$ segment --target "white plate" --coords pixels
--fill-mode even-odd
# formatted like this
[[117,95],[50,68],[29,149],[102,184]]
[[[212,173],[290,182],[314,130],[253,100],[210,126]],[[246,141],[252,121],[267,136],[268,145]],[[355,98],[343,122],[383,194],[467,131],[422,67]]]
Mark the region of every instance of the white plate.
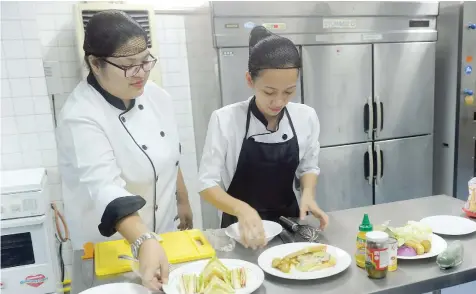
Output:
[[79,293],[80,294],[151,294],[151,292],[146,288],[140,285],[132,283],[113,283],[111,284],[107,284],[95,287],[89,289]]
[[438,215],[424,218],[419,222],[421,222],[431,227],[433,232],[437,234],[457,236],[462,235],[470,234],[476,232],[476,222],[469,220],[469,219],[457,216],[443,215]]
[[275,276],[287,279],[300,280],[310,280],[323,278],[335,275],[347,269],[352,262],[352,258],[348,253],[341,249],[333,246],[327,245],[327,252],[336,258],[336,265],[333,267],[311,272],[302,272],[298,271],[293,268],[290,273],[284,273],[276,269],[272,268],[272,260],[275,258],[281,258],[287,255],[310,246],[323,245],[325,244],[301,242],[303,243],[289,243],[273,247],[263,252],[258,259],[258,263],[263,270],[269,274]]
[[413,256],[397,256],[398,259],[422,259],[434,257],[438,255],[444,251],[447,247],[447,243],[444,239],[439,236],[435,234],[432,234],[431,247],[431,248],[430,252],[421,255]]
[[[241,289],[236,290],[236,294],[249,294],[255,291],[260,287],[264,280],[264,272],[256,265],[246,261],[233,259],[220,259],[221,262],[229,269],[244,267],[247,273],[247,280],[246,287]],[[200,274],[209,261],[210,260],[202,260],[185,265],[177,269],[172,271],[169,276],[169,280],[168,284],[163,286],[165,293],[170,294],[180,294],[180,279],[183,274]]]
[[[283,229],[281,225],[278,223],[270,221],[264,220],[263,221],[263,225],[267,242],[271,241],[272,239],[281,233]],[[240,242],[240,235],[238,223],[235,223],[226,228],[225,232],[227,236],[233,239],[238,242]]]

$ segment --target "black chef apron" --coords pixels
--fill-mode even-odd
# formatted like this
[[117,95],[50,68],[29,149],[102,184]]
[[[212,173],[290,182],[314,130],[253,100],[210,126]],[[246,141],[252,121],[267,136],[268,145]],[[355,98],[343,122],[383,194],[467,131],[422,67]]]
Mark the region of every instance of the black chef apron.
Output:
[[[250,121],[251,101],[247,113],[246,128],[245,135],[239,157],[236,170],[231,183],[227,191],[228,194],[238,199],[247,203],[256,210],[263,220],[278,221],[280,216],[295,217],[299,217],[299,206],[293,188],[293,184],[296,170],[299,164],[299,147],[296,133],[289,114],[286,108],[283,109],[287,117],[294,136],[289,140],[285,142],[275,143],[268,143],[256,142],[253,137],[266,134],[260,134],[247,138]],[[221,228],[225,228],[238,221],[236,217],[225,213],[222,214]]]

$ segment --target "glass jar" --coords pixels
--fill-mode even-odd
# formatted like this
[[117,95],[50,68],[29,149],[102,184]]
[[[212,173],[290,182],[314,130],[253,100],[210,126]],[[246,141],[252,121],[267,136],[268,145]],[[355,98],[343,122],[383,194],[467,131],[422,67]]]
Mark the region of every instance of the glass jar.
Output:
[[365,267],[369,278],[376,279],[381,279],[386,277],[388,270],[389,259],[388,248],[388,242],[389,236],[387,233],[378,231],[374,231],[366,233],[366,260]]

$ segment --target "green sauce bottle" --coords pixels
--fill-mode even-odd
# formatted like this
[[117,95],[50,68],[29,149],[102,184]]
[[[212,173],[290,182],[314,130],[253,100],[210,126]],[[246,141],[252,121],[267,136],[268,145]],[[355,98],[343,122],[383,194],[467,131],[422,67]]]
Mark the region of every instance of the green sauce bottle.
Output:
[[355,257],[357,266],[362,267],[360,268],[365,268],[366,256],[366,233],[372,231],[373,231],[373,227],[369,220],[368,214],[364,214],[364,216],[361,224],[359,227],[359,232],[356,239],[356,245],[357,251],[356,249]]

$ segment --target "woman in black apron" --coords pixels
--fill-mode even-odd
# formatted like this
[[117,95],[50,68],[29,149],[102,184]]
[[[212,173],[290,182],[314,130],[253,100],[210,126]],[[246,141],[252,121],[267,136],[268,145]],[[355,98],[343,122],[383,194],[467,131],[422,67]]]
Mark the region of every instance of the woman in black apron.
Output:
[[[328,217],[316,204],[314,195],[318,172],[317,157],[319,146],[317,141],[319,130],[317,116],[314,110],[307,106],[294,103],[288,105],[289,100],[294,96],[301,63],[300,55],[294,44],[289,40],[271,33],[263,27],[255,27],[250,34],[250,52],[248,70],[246,77],[249,86],[254,89],[255,95],[248,101],[225,107],[212,115],[200,168],[201,196],[222,211],[221,227],[224,228],[238,221],[242,238],[245,246],[257,247],[265,245],[265,240],[262,219],[276,221],[282,216],[303,218],[309,211],[319,219],[323,228],[327,225]],[[241,147],[234,172],[228,186],[225,180],[214,177],[215,181],[222,180],[226,188],[226,192],[210,179],[210,175],[219,170],[227,170],[234,152],[219,146],[235,145],[230,133],[217,136],[218,132],[235,132],[226,126],[217,128],[215,124],[219,124],[228,119],[233,121],[230,126],[239,128],[243,122],[245,129]],[[293,185],[300,162],[309,148],[313,154],[313,172],[301,173],[300,182],[302,189],[300,206],[293,189]],[[308,139],[311,135],[305,135],[307,130],[302,131],[302,143],[293,121],[298,121],[304,128],[315,129],[312,133],[314,141]],[[251,133],[251,121],[258,119],[265,127],[261,133]],[[281,135],[279,143],[275,139],[280,127],[284,123],[289,133]],[[303,151],[300,157],[300,145],[313,145]],[[292,107],[296,117],[291,117],[288,107]],[[267,142],[265,136],[271,136],[273,142]],[[242,122],[236,117],[243,118],[245,113],[246,120]],[[310,120],[311,126],[305,125]]]

